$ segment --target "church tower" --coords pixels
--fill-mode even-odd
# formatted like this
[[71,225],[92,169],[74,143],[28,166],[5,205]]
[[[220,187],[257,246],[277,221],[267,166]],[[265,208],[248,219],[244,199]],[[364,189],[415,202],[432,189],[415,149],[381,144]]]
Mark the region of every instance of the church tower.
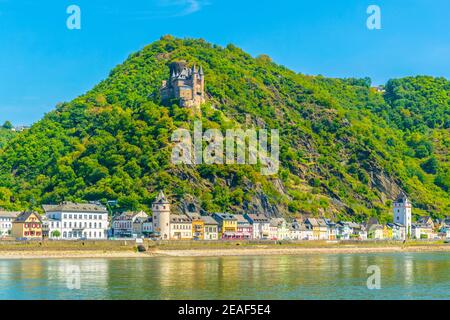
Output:
[[170,240],[170,204],[167,200],[163,192],[161,190],[153,205],[152,203],[153,223],[153,231],[160,233],[161,239],[164,240]]
[[409,238],[411,234],[412,214],[412,207],[411,203],[404,192],[401,192],[397,199],[394,203],[394,223],[402,224],[405,228],[405,238]]

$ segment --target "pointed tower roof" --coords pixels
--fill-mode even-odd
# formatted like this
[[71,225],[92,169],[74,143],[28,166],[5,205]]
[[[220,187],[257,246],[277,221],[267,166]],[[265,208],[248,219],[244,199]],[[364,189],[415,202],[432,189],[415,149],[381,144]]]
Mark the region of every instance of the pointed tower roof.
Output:
[[397,198],[395,202],[400,203],[405,203],[409,200],[408,199],[404,191],[401,191],[401,192]]
[[169,204],[163,191],[160,191],[160,192],[155,201],[155,203],[160,204]]
[[202,75],[204,75],[204,72],[202,66],[200,66],[199,74]]
[[192,68],[192,74],[196,74],[197,72],[196,65],[194,64]]

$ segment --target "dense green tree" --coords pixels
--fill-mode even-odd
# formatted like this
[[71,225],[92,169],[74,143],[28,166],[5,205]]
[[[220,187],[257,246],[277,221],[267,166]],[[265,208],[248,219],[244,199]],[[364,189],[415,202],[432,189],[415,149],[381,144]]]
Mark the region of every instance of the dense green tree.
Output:
[[3,125],[2,126],[3,128],[9,130],[13,128],[13,126],[11,122],[9,121],[5,121]]
[[423,169],[426,173],[432,174],[436,174],[439,168],[439,161],[435,158],[437,157],[432,157],[426,161],[421,165]]

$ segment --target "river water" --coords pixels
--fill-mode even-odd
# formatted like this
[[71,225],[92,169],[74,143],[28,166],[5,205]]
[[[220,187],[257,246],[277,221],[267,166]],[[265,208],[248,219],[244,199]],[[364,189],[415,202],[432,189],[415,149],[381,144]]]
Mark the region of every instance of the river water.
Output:
[[[334,254],[326,255],[322,254],[279,256],[216,257],[164,257],[133,259],[70,259],[0,260],[0,299],[224,299],[228,300],[251,299],[450,299],[450,252],[435,253]],[[367,284],[369,276],[371,286],[379,284],[380,289],[369,289]]]

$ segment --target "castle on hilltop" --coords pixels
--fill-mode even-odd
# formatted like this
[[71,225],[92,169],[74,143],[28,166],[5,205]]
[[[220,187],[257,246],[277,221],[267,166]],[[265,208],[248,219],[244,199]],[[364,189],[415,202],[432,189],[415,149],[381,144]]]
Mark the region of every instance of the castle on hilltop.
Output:
[[162,84],[161,95],[163,102],[173,99],[179,99],[181,107],[198,107],[205,102],[205,79],[202,66],[198,70],[195,65],[191,68],[187,67],[185,62],[174,62],[170,64],[170,76],[169,80],[164,80]]

